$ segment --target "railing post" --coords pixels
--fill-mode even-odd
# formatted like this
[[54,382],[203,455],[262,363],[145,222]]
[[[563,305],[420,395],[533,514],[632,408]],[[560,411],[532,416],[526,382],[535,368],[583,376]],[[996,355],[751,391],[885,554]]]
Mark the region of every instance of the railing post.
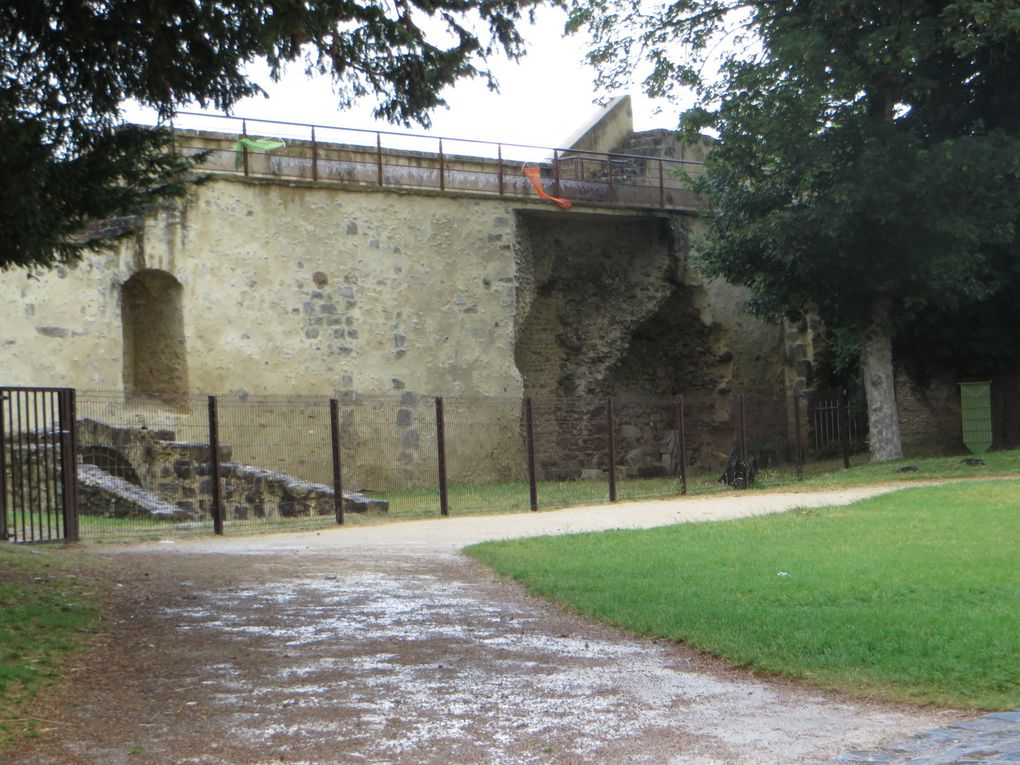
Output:
[[800,403],[801,396],[797,393],[794,393],[794,410],[795,432],[795,450],[796,472],[798,480],[803,480],[804,476],[803,467],[804,461],[801,426]]
[[318,156],[316,136],[314,125],[311,129],[312,164],[312,176],[313,182],[318,182]]
[[334,508],[336,524],[344,524],[343,491],[339,411],[339,403],[337,399],[331,398],[329,403],[333,475]]
[[560,197],[561,193],[559,158],[558,150],[554,150],[553,166],[554,176],[554,196]]
[[0,541],[6,541],[8,537],[8,530],[7,513],[8,509],[7,498],[6,465],[6,431],[4,409],[4,402],[8,399],[9,393],[0,393]]
[[615,445],[615,437],[614,406],[612,397],[610,397],[607,402],[608,447],[609,469],[609,494],[611,503],[617,501],[617,493],[615,463],[616,462]]
[[665,207],[664,175],[663,166],[663,162],[659,158],[658,163],[659,189],[659,207]]
[[[249,176],[249,155],[247,146],[242,143],[243,169],[244,176]],[[247,138],[246,120],[242,120],[242,137]]]
[[502,147],[500,143],[498,146],[498,188],[500,197],[504,195],[504,172],[502,152]]
[[224,517],[222,493],[220,482],[220,455],[218,431],[217,397],[209,395],[208,400],[208,427],[210,458],[212,501],[211,511],[213,520],[214,533],[221,536],[224,532]]
[[383,186],[384,179],[383,174],[383,161],[381,141],[381,134],[377,132],[377,181],[379,186]]
[[844,413],[843,422],[844,427],[841,428],[841,437],[844,467],[846,469],[850,469],[850,445],[849,440],[850,420],[848,390],[844,387],[841,391],[839,403],[837,407],[841,405]]
[[435,402],[438,469],[440,500],[440,510],[442,516],[449,516],[446,455],[445,450],[445,430],[443,397],[436,397]]
[[442,139],[439,139],[438,151],[440,182],[440,190],[445,192],[445,159],[443,150]]
[[685,407],[683,395],[680,395],[678,400],[674,400],[674,418],[678,441],[681,482],[681,495],[686,495],[688,490],[687,481],[687,462],[686,445],[685,422]]
[[529,481],[530,507],[532,511],[538,511],[537,486],[535,455],[534,427],[532,398],[527,396],[524,400],[526,431],[527,465]]
[[72,387],[61,390],[60,423],[62,486],[62,508],[65,538],[73,543],[79,541],[78,506],[78,491],[75,428],[76,416],[76,392]]
[[607,201],[611,202],[614,201],[614,189],[613,172],[612,155],[607,155],[607,176],[608,182]]

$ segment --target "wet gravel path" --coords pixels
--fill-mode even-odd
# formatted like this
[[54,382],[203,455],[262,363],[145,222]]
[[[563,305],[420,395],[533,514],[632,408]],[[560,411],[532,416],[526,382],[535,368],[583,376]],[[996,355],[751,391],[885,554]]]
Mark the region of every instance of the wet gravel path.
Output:
[[[54,727],[2,760],[19,763],[193,763],[204,765],[263,763],[676,763],[909,762],[841,757],[884,757],[892,751],[870,749],[923,730],[985,724],[964,714],[855,700],[734,669],[676,644],[643,639],[587,621],[534,598],[457,553],[460,546],[478,538],[532,533],[540,522],[549,533],[589,527],[604,528],[707,517],[726,517],[838,500],[834,495],[733,499],[613,507],[497,519],[462,519],[291,535],[96,549],[109,562],[115,597],[111,627],[69,673],[71,678],[41,701]],[[973,761],[931,759],[924,763]]]

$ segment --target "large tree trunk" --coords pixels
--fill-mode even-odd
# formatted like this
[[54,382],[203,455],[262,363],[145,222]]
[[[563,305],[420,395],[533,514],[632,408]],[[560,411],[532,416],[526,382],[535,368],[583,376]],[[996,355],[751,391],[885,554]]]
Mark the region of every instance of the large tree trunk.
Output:
[[877,462],[899,459],[903,456],[895,396],[890,317],[891,301],[884,300],[875,302],[872,312],[872,323],[862,338],[861,351],[865,390],[867,399],[871,460]]

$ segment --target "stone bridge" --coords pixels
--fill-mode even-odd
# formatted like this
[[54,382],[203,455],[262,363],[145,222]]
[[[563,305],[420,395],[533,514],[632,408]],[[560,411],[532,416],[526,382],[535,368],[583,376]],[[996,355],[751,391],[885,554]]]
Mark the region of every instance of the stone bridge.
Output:
[[[165,206],[132,224],[131,233],[115,251],[87,257],[74,268],[12,272],[3,280],[5,383],[62,385],[161,398],[193,393],[345,395],[436,394],[494,397],[708,394],[719,398],[719,418],[729,417],[730,391],[780,394],[806,376],[805,336],[764,325],[742,312],[743,290],[703,278],[688,263],[689,237],[701,228],[696,199],[684,190],[675,170],[696,171],[707,147],[680,145],[668,130],[634,134],[628,99],[620,99],[563,150],[476,144],[480,157],[449,151],[465,147],[446,141],[429,153],[338,141],[346,134],[321,130],[261,154],[238,139],[270,136],[281,126],[244,123],[234,133],[176,131],[178,151],[208,150],[209,182],[196,186],[185,202]],[[569,211],[539,197],[520,171],[527,165],[540,167],[544,192],[571,200]],[[472,444],[473,452],[498,454],[505,435],[488,445]],[[234,458],[257,465],[254,455],[241,453]]]

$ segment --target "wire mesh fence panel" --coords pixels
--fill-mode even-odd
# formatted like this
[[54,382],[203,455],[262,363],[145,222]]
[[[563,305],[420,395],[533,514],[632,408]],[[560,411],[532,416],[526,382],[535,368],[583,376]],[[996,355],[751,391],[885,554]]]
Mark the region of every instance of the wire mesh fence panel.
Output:
[[80,535],[83,540],[96,541],[173,537],[212,533],[212,474],[209,442],[207,397],[183,395],[131,395],[120,392],[81,389],[77,393],[77,421],[75,427]]
[[334,488],[329,399],[323,397],[256,396],[217,396],[219,442],[221,457],[219,468],[225,534],[233,534],[274,529],[296,530],[334,525],[337,521]]
[[449,514],[530,511],[530,491],[528,475],[525,415],[521,399],[455,397],[444,399],[444,416]]
[[753,485],[761,488],[786,484],[797,478],[795,455],[795,417],[793,411],[793,400],[775,396],[749,394],[743,396],[744,440],[748,460],[754,473]]
[[386,519],[400,520],[440,516],[440,508],[435,398],[404,392],[398,396],[372,397],[345,394],[340,400],[341,453],[345,486],[365,499],[375,501],[365,505],[365,511],[352,513],[345,520],[350,523],[362,523]]
[[619,500],[672,497],[680,495],[682,490],[681,474],[680,409],[679,399],[622,397],[614,400],[615,448],[617,479],[617,496]]
[[688,495],[724,490],[730,488],[719,478],[724,472],[729,458],[736,443],[735,438],[736,432],[731,420],[730,403],[727,399],[712,395],[683,395],[684,437],[683,449],[686,460],[687,486]]
[[608,410],[606,399],[590,398],[534,398],[533,402],[535,454],[538,502],[541,508],[609,502]]

